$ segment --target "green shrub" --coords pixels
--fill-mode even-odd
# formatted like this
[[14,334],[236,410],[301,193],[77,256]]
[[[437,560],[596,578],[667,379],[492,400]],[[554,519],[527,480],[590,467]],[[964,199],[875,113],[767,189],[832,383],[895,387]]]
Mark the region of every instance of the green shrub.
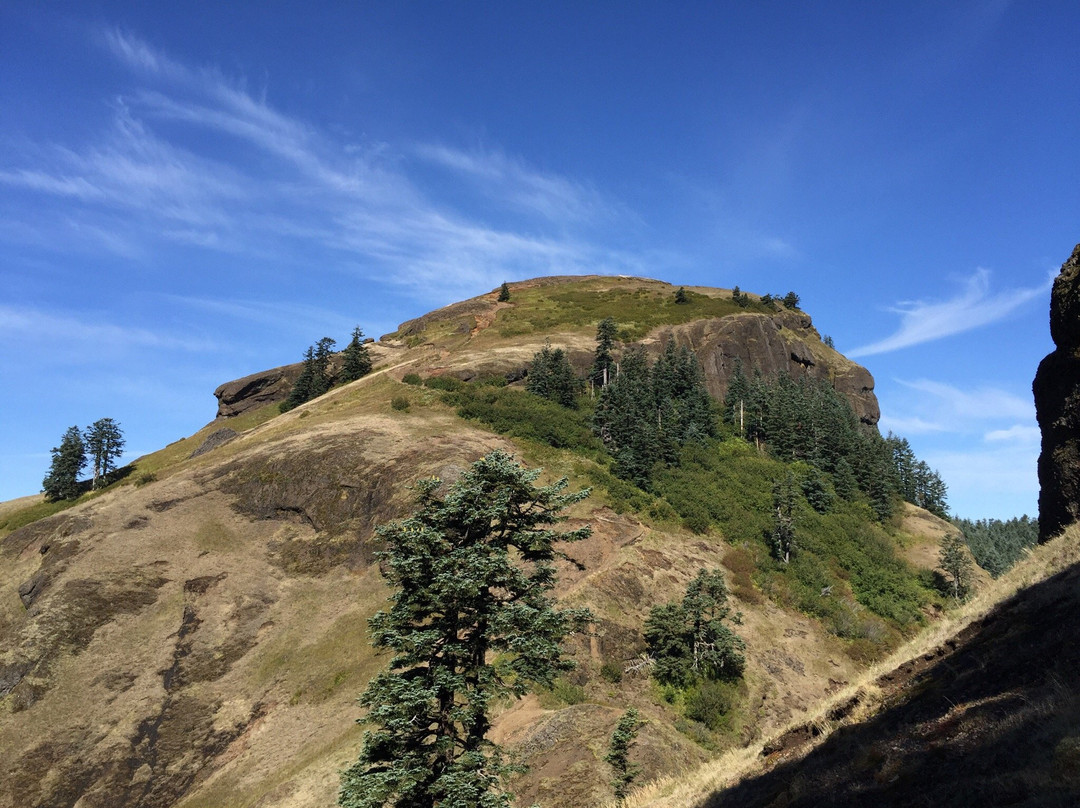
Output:
[[535,441],[557,448],[577,450],[595,454],[602,448],[588,424],[588,410],[572,410],[519,389],[492,386],[486,382],[472,382],[455,392],[444,393],[444,400],[456,407],[459,417],[481,421],[498,433]]
[[586,700],[586,695],[583,688],[568,681],[564,678],[560,677],[554,681],[553,685],[547,693],[551,699],[560,704],[570,705],[574,705],[582,703]]
[[733,706],[735,693],[730,683],[706,680],[700,682],[688,691],[684,700],[686,717],[704,725],[710,730],[715,732],[726,728],[728,716]]
[[600,672],[601,678],[613,684],[617,684],[622,681],[623,673],[622,665],[611,660],[607,660],[601,665]]
[[458,391],[465,385],[461,380],[451,376],[434,376],[425,379],[423,383],[425,387],[432,389],[444,391]]
[[[716,527],[731,544],[756,549],[734,563],[744,568],[735,585],[738,598],[753,601],[757,596],[751,581],[754,577],[775,601],[819,618],[845,637],[882,636],[882,624],[842,613],[842,593],[900,629],[923,621],[922,608],[937,597],[924,578],[899,557],[885,527],[876,523],[866,505],[833,498],[826,513],[819,513],[799,491],[793,516],[797,547],[788,564],[771,561],[765,551],[772,528],[772,485],[788,473],[788,464],[758,454],[751,445],[738,438],[685,447],[678,466],[663,467],[654,476],[654,491],[670,503],[688,529],[705,533],[709,526]],[[808,475],[806,464],[792,464],[796,477]],[[751,558],[756,568],[756,577],[745,568]],[[822,596],[831,586],[833,596]]]
[[136,487],[140,487],[156,481],[158,476],[153,472],[143,472],[134,480],[134,484]]
[[423,380],[420,375],[414,372],[410,372],[403,377],[402,380],[405,384],[416,386],[421,385]]
[[410,406],[410,402],[408,398],[404,396],[396,396],[391,399],[391,407],[395,410],[404,412],[409,410]]

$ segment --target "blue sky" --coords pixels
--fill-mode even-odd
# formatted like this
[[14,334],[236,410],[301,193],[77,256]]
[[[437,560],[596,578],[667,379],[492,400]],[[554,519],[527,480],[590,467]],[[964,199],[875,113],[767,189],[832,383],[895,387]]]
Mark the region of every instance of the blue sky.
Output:
[[36,492],[64,429],[108,416],[122,423],[131,459],[196,431],[216,414],[212,390],[221,382],[295,360],[322,335],[345,342],[354,324],[377,337],[406,319],[512,280],[557,273],[624,273],[773,294],[796,290],[819,329],[875,375],[885,429],[904,435],[949,484],[951,509],[969,518],[1036,514],[1038,435],[1029,388],[1038,362],[1052,347],[1047,326],[1049,282],[1080,237],[1075,109],[1080,108],[1080,73],[1073,57],[1080,7],[1073,2],[447,3],[78,3],[0,5],[0,370],[6,383],[0,410],[0,500]]

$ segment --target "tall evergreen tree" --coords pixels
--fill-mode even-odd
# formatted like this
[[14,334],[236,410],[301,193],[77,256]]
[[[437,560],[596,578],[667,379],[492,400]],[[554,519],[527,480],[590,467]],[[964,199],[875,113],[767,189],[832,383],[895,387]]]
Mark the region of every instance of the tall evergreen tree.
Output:
[[[383,575],[394,590],[391,609],[370,619],[374,646],[394,652],[388,668],[373,679],[359,701],[370,710],[361,721],[370,726],[358,761],[342,775],[339,803],[344,808],[433,808],[437,806],[508,808],[511,796],[500,790],[499,781],[510,771],[499,747],[487,738],[492,700],[523,695],[531,684],[551,685],[556,675],[574,665],[562,656],[561,643],[568,634],[585,626],[591,617],[585,609],[556,609],[550,594],[557,580],[553,561],[564,556],[554,545],[586,538],[589,527],[559,533],[552,527],[566,518],[560,512],[587,496],[589,492],[566,493],[565,478],[549,486],[534,486],[539,470],[526,470],[504,452],[495,451],[475,462],[441,499],[438,478],[418,483],[418,510],[409,518],[380,527],[376,532],[387,548],[381,555]],[[504,660],[495,666],[491,657],[500,654]]]
[[674,303],[681,305],[688,304],[690,301],[684,287],[680,287],[676,292],[674,296]]
[[789,562],[796,548],[796,535],[794,521],[797,494],[794,476],[789,470],[784,479],[776,484],[773,490],[773,529],[771,535],[773,555],[785,564]]
[[697,681],[741,677],[745,663],[742,653],[746,643],[725,624],[732,618],[728,600],[728,591],[721,571],[701,569],[688,586],[681,602],[671,602],[652,608],[644,626],[644,634],[649,654],[653,661],[653,675],[660,682],[685,688]]
[[352,332],[351,340],[343,351],[343,363],[339,381],[344,384],[357,380],[371,372],[372,362],[368,349],[364,343],[364,334],[358,325]]
[[52,459],[49,471],[43,481],[43,490],[47,499],[54,501],[65,499],[76,499],[80,492],[78,477],[86,463],[86,451],[82,435],[77,426],[72,426],[65,431],[59,446],[51,449]]
[[574,374],[568,358],[562,348],[553,349],[546,343],[543,349],[535,354],[526,379],[526,389],[532,393],[560,404],[565,407],[572,408],[576,406],[580,383]]
[[724,401],[724,409],[723,416],[725,421],[734,425],[741,437],[746,437],[746,411],[749,404],[750,392],[750,384],[743,371],[743,367],[741,358],[736,358],[734,362],[734,368],[729,379]]
[[611,383],[614,378],[614,372],[615,366],[613,354],[617,325],[614,319],[609,317],[602,320],[598,323],[596,337],[596,346],[593,363],[589,376],[594,386],[599,388]]
[[500,287],[499,293],[497,299],[498,302],[508,302],[510,299],[510,291],[507,283],[503,282]]
[[115,468],[116,461],[121,457],[125,442],[119,424],[111,418],[102,418],[95,422],[87,428],[84,434],[84,439],[89,455],[93,473],[93,487],[96,488]]
[[635,346],[628,351],[621,361],[619,375],[601,391],[594,415],[594,428],[615,459],[614,470],[617,476],[631,481],[643,488],[648,488],[653,464],[661,459],[654,392],[648,358],[642,346]]
[[957,603],[966,599],[970,593],[973,580],[972,564],[968,554],[968,550],[960,533],[949,533],[943,538],[939,558],[939,564],[949,578],[949,591]]
[[798,308],[800,301],[800,296],[793,291],[790,291],[783,297],[782,302],[785,308],[793,310]]
[[280,408],[282,412],[290,410],[312,399],[314,394],[316,370],[315,359],[315,346],[309,346],[305,352],[301,371],[294,383],[286,400],[281,403]]
[[630,786],[642,767],[629,761],[629,753],[635,743],[638,730],[644,724],[635,708],[630,708],[621,716],[611,737],[607,754],[604,759],[616,771],[612,784],[617,804],[621,805],[629,792]]
[[311,398],[315,398],[324,394],[330,390],[333,380],[330,364],[336,343],[331,337],[324,337],[319,340],[314,348],[313,361],[313,376],[311,390]]
[[657,428],[661,451],[668,462],[676,462],[680,446],[691,441],[700,441],[715,435],[715,426],[710,397],[705,386],[704,375],[695,355],[685,346],[677,347],[674,340],[669,340],[651,371],[654,402],[657,413]]

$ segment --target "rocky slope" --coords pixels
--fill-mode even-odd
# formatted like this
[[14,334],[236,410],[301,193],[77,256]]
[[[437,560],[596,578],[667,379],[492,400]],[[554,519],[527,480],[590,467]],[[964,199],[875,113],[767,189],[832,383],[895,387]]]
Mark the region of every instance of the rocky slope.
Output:
[[[634,279],[545,279],[514,286],[509,306],[486,294],[407,324],[376,344],[378,365],[371,375],[279,416],[268,385],[238,384],[229,400],[241,410],[225,422],[237,436],[221,441],[222,420],[139,461],[124,481],[64,511],[0,535],[0,782],[0,807],[324,806],[333,803],[339,770],[356,756],[360,743],[355,697],[384,662],[369,647],[365,619],[385,603],[386,591],[374,562],[373,526],[409,512],[411,482],[428,475],[447,477],[492,448],[505,448],[552,478],[568,474],[580,488],[600,469],[587,457],[501,438],[457,417],[434,390],[401,384],[404,374],[518,374],[546,338],[569,349],[579,364],[589,364],[597,316],[618,313],[626,341],[642,339],[656,351],[668,334],[695,346],[710,367],[710,388],[721,393],[733,356],[771,362],[771,369],[823,373],[863,397],[863,419],[877,418],[870,377],[823,344],[802,312],[739,311],[720,290],[692,290],[691,304],[674,309],[670,285]],[[587,569],[561,569],[559,596],[565,604],[587,604],[599,618],[594,634],[571,648],[580,668],[556,690],[503,706],[493,733],[532,767],[514,786],[524,805],[571,806],[602,804],[610,795],[603,753],[614,723],[629,704],[649,719],[638,740],[643,780],[691,769],[713,754],[676,725],[677,714],[644,675],[601,676],[604,663],[620,665],[643,650],[641,627],[651,605],[678,597],[700,567],[723,567],[729,575],[748,644],[747,672],[724,744],[741,744],[777,731],[852,679],[864,662],[841,637],[757,589],[747,573],[745,554],[718,535],[695,535],[661,514],[615,512],[602,486],[571,515],[594,526],[594,537],[574,550]],[[918,527],[899,526],[894,535],[906,554],[936,543],[946,526],[925,514],[908,514]],[[411,403],[404,412],[390,403],[403,396]]]
[[1033,385],[1038,422],[1042,433],[1042,447],[1038,468],[1040,484],[1039,513],[1041,541],[1056,534],[1065,526],[1080,519],[1080,244],[1078,244],[1055,280],[1051,296],[1050,331],[1056,349],[1040,363]]

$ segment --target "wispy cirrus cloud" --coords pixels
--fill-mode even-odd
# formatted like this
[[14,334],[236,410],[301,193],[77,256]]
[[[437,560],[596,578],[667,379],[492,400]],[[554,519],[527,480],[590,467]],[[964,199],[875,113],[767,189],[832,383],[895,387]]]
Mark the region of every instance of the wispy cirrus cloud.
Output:
[[36,308],[0,305],[0,334],[10,343],[18,339],[28,340],[36,350],[44,350],[52,346],[79,346],[80,356],[93,356],[95,351],[133,348],[176,349],[193,352],[217,351],[217,346],[210,340],[178,336],[137,326],[117,324],[110,322],[91,322],[83,315],[48,311]]
[[1041,442],[1041,430],[1036,426],[1025,424],[1016,424],[1008,428],[989,431],[984,436],[984,440],[991,443],[1013,443],[1037,445]]
[[616,215],[615,207],[608,202],[593,188],[558,175],[537,170],[499,151],[466,151],[441,144],[422,144],[414,150],[422,159],[451,171],[473,182],[490,196],[511,204],[524,211],[535,213],[551,221],[581,223],[600,218],[610,218]]
[[323,307],[299,302],[287,302],[263,300],[242,300],[171,295],[163,295],[163,297],[186,306],[224,316],[232,320],[240,320],[280,328],[287,324],[288,328],[304,334],[320,333],[320,329],[347,333],[356,324]]
[[[1034,404],[1031,400],[1002,389],[984,386],[972,388],[963,388],[930,379],[896,380],[904,394],[897,397],[894,413],[883,413],[880,425],[882,429],[908,435],[953,434],[985,434],[986,441],[1001,441],[1029,435],[1032,428],[1036,433]],[[998,427],[1002,422],[1016,424],[1010,428]]]
[[1023,398],[1005,390],[986,386],[964,389],[946,383],[925,379],[898,382],[910,390],[925,394],[922,398],[928,408],[945,413],[952,417],[974,422],[989,419],[1034,419],[1034,406],[1030,398]]
[[[537,169],[499,151],[465,151],[446,144],[364,147],[286,114],[214,68],[187,66],[128,32],[110,28],[99,37],[106,51],[128,68],[139,83],[116,100],[113,128],[98,143],[79,147],[51,146],[19,163],[10,156],[0,160],[0,183],[55,200],[56,207],[77,202],[86,250],[107,243],[101,236],[111,231],[118,254],[152,253],[157,243],[266,257],[281,266],[297,266],[317,250],[328,269],[407,288],[420,298],[434,299],[534,274],[641,273],[646,257],[609,246],[599,229],[629,215],[587,183]],[[489,204],[482,211],[462,200],[460,190],[467,185]],[[457,183],[445,182],[450,171]]]
[[965,332],[1000,320],[1030,301],[1045,296],[1052,282],[1052,277],[1045,283],[1036,287],[1005,290],[993,293],[990,287],[991,272],[980,267],[965,282],[962,292],[951,299],[940,301],[917,301],[900,303],[889,310],[900,315],[900,326],[895,333],[885,339],[845,352],[849,357],[857,358],[893,351]]

